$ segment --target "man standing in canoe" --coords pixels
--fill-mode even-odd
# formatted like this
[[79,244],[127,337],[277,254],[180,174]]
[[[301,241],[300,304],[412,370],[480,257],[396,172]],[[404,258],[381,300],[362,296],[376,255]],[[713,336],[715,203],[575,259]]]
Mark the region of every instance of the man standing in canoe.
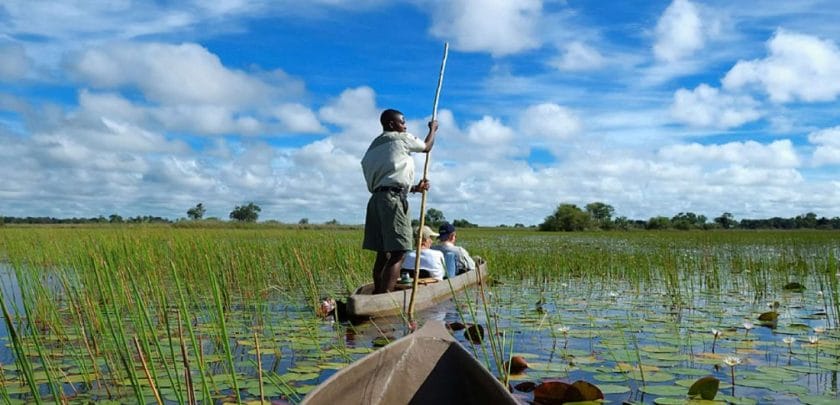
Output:
[[414,186],[414,161],[410,153],[428,153],[434,144],[438,122],[434,120],[429,122],[429,132],[423,142],[406,131],[405,117],[401,112],[393,109],[386,109],[379,118],[384,132],[373,140],[361,162],[364,176],[371,195],[367,207],[363,248],[377,252],[373,268],[374,294],[384,293],[394,290],[406,252],[414,248],[414,237],[408,212],[407,192],[421,192],[429,189],[429,183],[424,179]]

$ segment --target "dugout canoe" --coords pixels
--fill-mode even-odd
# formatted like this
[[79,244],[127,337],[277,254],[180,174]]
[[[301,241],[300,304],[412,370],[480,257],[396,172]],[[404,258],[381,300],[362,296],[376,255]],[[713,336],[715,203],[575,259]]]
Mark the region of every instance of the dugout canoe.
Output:
[[456,341],[446,329],[443,323],[435,320],[427,322],[421,329],[390,344],[355,362],[333,375],[304,397],[302,404],[315,405],[360,404],[383,405],[421,404],[447,405],[452,404],[518,404],[516,400],[502,384],[480,363]]
[[[393,316],[403,313],[407,313],[411,297],[411,288],[380,294],[371,294],[375,286],[371,283],[360,287],[347,299],[347,315],[358,318]],[[476,270],[463,273],[450,279],[427,284],[421,278],[415,298],[415,310],[422,310],[451,297],[453,291],[457,292],[486,279],[487,275],[487,262],[476,258]]]

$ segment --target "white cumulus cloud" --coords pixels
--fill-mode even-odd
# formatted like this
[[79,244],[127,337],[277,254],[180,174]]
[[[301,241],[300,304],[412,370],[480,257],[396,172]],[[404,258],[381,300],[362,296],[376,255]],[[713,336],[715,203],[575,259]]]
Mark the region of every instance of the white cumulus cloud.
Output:
[[454,48],[462,51],[479,52],[488,52],[496,56],[513,54],[538,47],[541,43],[538,26],[542,12],[542,0],[454,0],[448,2],[446,7],[437,6],[433,8],[433,19],[430,31],[434,36],[451,41]]
[[840,164],[840,126],[826,129],[813,132],[808,135],[808,139],[812,144],[816,145],[812,159],[812,163],[817,166],[826,165],[833,165]]
[[705,42],[703,23],[696,6],[688,0],[674,0],[667,8],[657,23],[656,30],[656,41],[653,47],[655,57],[659,60],[667,62],[676,62],[702,48]]
[[566,45],[561,55],[551,60],[549,64],[557,69],[565,71],[581,71],[600,68],[605,64],[605,59],[598,50],[592,47],[578,41],[574,41]]
[[200,45],[187,42],[179,45],[156,43],[119,43],[84,51],[69,62],[73,74],[82,81],[96,87],[111,89],[126,87],[139,89],[148,100],[169,105],[192,103],[229,106],[250,105],[266,101],[275,90],[272,86],[241,71],[226,68],[217,56]]
[[581,121],[577,114],[566,108],[553,103],[543,103],[536,105],[530,106],[521,113],[519,120],[519,127],[522,133],[536,139],[551,141],[570,138],[580,133],[583,126]]
[[749,96],[728,94],[705,84],[701,84],[693,90],[681,89],[677,90],[674,95],[674,100],[670,110],[672,117],[678,121],[692,126],[725,129],[736,127],[755,120],[762,116],[758,103]]
[[285,103],[272,109],[272,113],[282,124],[285,128],[292,132],[301,133],[317,133],[324,132],[325,128],[321,124],[313,111],[304,105],[297,103]]
[[840,94],[840,51],[834,41],[783,30],[778,30],[767,44],[769,54],[766,58],[748,61],[739,61],[725,76],[723,80],[724,87],[728,89],[738,89],[749,86],[757,86],[768,94],[772,101],[784,103],[799,100],[808,102],[825,101],[834,101]]
[[762,144],[754,141],[736,142],[721,144],[702,145],[697,143],[673,145],[662,148],[659,152],[659,156],[669,161],[679,162],[684,164],[695,163],[727,163],[742,166],[768,168],[794,168],[800,166],[800,160],[790,140],[785,139],[775,141],[769,144]]

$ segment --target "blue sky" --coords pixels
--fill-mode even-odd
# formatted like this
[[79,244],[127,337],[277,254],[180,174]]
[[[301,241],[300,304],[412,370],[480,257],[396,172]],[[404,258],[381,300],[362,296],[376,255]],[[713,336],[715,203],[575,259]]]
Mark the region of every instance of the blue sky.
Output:
[[[211,216],[226,218],[234,206],[253,201],[262,207],[263,220],[362,223],[368,196],[358,163],[368,144],[379,133],[378,114],[387,107],[405,111],[411,131],[421,137],[430,115],[444,41],[451,45],[439,110],[440,134],[431,156],[429,206],[442,210],[448,219],[462,218],[484,225],[540,223],[560,203],[607,202],[620,215],[640,219],[689,211],[713,217],[729,211],[739,218],[790,217],[808,212],[840,217],[840,25],[840,6],[831,1],[674,1],[316,0],[302,1],[62,2],[0,1],[0,208],[0,215],[74,217],[102,215],[184,217],[187,209],[202,201]],[[419,197],[411,206],[418,213]]]

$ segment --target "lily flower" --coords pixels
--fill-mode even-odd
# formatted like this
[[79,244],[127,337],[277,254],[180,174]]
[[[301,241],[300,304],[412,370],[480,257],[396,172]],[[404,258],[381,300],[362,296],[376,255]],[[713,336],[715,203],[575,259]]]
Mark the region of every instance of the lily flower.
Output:
[[743,323],[743,325],[745,329],[745,338],[749,332],[753,327],[754,329],[754,325],[752,322],[748,321],[747,321]]
[[742,362],[741,358],[733,356],[728,356],[722,361],[730,367],[731,373],[732,396],[735,396],[735,366],[740,365]]
[[714,353],[717,339],[722,335],[722,331],[716,329],[712,329],[713,339],[712,349],[712,353]]
[[723,359],[724,363],[731,367],[742,364],[742,359],[738,357],[732,356],[727,356],[724,360]]

